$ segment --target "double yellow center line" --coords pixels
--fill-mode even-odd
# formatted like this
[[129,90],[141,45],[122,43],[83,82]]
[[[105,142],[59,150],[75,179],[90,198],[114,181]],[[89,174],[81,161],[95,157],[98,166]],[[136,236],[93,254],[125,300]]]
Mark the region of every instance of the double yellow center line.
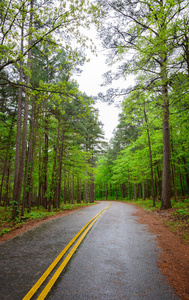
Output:
[[47,284],[37,299],[40,300],[46,299],[45,298],[52,287],[69,261],[80,244],[85,237],[88,232],[94,224],[100,217],[111,205],[111,203],[101,211],[90,220],[76,235],[68,244],[43,274],[22,300],[28,300],[32,298],[32,297],[36,292],[45,280],[50,274],[55,267],[62,258],[64,255],[74,243],[77,239],[79,240],[75,243],[75,244],[71,250],[52,277]]

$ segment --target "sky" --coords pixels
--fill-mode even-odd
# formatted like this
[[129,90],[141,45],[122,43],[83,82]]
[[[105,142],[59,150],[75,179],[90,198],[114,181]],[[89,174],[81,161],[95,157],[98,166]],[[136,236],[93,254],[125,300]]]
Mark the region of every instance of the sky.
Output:
[[[79,84],[79,88],[81,92],[85,92],[89,96],[96,96],[100,92],[105,92],[110,86],[105,87],[101,87],[103,80],[102,75],[109,69],[105,62],[105,56],[99,52],[98,57],[91,54],[90,57],[90,62],[85,63],[85,64],[82,68],[82,73],[75,78]],[[99,119],[104,125],[103,129],[105,133],[105,137],[108,141],[112,137],[113,129],[117,126],[118,122],[118,115],[121,110],[113,104],[109,105],[101,101],[97,101],[94,107],[99,109]]]
[[[97,48],[97,56],[91,53],[87,52],[87,58],[90,58],[90,62],[86,62],[81,68],[82,72],[80,75],[75,75],[74,78],[79,85],[79,91],[84,92],[89,96],[97,96],[97,94],[101,92],[106,94],[106,90],[110,88],[123,88],[127,87],[133,83],[133,80],[130,76],[130,79],[126,81],[122,79],[117,80],[111,85],[105,87],[101,87],[102,82],[103,84],[103,79],[102,75],[106,72],[110,70],[110,68],[106,63],[106,54],[101,46],[99,41],[96,36],[96,31],[93,27],[88,33],[92,39]],[[118,124],[118,116],[121,111],[121,106],[119,109],[115,103],[110,105],[101,101],[97,101],[94,107],[99,109],[99,119],[104,125],[103,129],[105,133],[105,138],[109,141],[112,136],[113,138],[113,131]],[[118,103],[121,99],[117,99]]]

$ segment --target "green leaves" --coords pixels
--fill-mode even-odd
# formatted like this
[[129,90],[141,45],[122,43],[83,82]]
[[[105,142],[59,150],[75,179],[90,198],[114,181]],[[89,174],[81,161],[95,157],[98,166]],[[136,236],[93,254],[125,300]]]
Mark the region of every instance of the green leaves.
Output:
[[[74,1],[50,1],[42,3],[39,9],[37,2],[35,5],[33,10],[34,16],[33,26],[29,28],[32,41],[31,46],[32,50],[35,46],[43,45],[44,48],[47,44],[50,52],[47,54],[53,53],[55,47],[60,49],[69,45],[70,52],[74,53],[72,43],[69,41],[74,39],[83,47],[86,43],[86,39],[78,28],[88,26],[89,23],[94,21],[94,17],[99,9],[93,5],[90,6],[87,1]],[[21,51],[20,50],[20,41],[22,37],[24,41],[23,57],[27,55],[29,49],[27,45],[28,34],[29,10],[30,10],[29,1],[15,0],[10,2],[6,1],[0,6],[1,12],[2,24],[1,28],[2,32],[1,47],[1,70],[17,62],[20,58]],[[23,34],[21,34],[21,27],[23,27]],[[49,45],[53,45],[52,49]]]

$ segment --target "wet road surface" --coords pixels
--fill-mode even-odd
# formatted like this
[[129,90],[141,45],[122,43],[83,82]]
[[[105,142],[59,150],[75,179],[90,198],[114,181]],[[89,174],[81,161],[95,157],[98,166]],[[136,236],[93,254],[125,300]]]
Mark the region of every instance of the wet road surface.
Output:
[[[174,293],[157,267],[158,254],[160,250],[157,245],[154,239],[155,236],[146,231],[144,225],[137,223],[136,218],[132,215],[135,211],[135,207],[118,202],[112,202],[112,206],[98,219],[89,232],[46,298],[50,300],[91,300],[95,299],[104,300],[134,299],[139,300],[143,299],[150,300],[176,300],[180,299]],[[0,244],[0,300],[21,300],[27,293],[58,255],[83,226],[95,215],[108,205],[107,201],[100,204],[82,209],[65,216],[51,220],[41,224],[37,227],[6,242]],[[37,299],[38,293],[31,299]]]

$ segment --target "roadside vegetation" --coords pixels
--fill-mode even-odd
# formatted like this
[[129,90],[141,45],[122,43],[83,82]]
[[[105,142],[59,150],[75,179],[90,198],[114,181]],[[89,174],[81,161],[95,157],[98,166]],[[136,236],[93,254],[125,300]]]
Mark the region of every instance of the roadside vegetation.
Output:
[[[32,219],[46,218],[66,209],[73,209],[77,206],[94,203],[95,199],[126,199],[149,210],[153,214],[162,218],[162,222],[174,232],[182,232],[182,237],[187,241],[188,215],[189,180],[189,137],[188,133],[189,105],[189,27],[188,14],[189,2],[185,0],[175,1],[170,0],[164,1],[147,0],[143,1],[130,1],[98,0],[95,5],[89,1],[65,1],[3,0],[0,7],[1,34],[0,83],[0,209],[2,234]],[[81,68],[88,58],[85,53],[88,48],[95,52],[95,48],[84,33],[90,25],[95,23],[109,62],[110,70],[103,75],[102,85],[110,84],[115,79],[121,78],[125,80],[126,89],[121,91],[118,83],[116,89],[111,88],[104,94],[100,93],[95,97],[90,96],[81,91],[75,78],[81,73]],[[121,95],[120,112],[117,126],[109,143],[104,138],[103,125],[99,118],[99,112],[95,105],[95,101],[107,101],[110,105]],[[127,88],[127,84],[129,75],[133,76],[133,85]]]
[[[177,201],[176,203],[172,198],[172,208],[165,210],[160,210],[161,204],[160,200],[156,203],[156,207],[152,207],[152,200],[148,199],[145,200],[139,199],[136,201],[129,201],[129,203],[135,204],[136,205],[148,211],[156,218],[166,227],[171,231],[177,235],[183,240],[189,244],[189,198],[182,198]],[[124,202],[128,202],[128,201],[125,200]]]
[[92,205],[91,203],[79,203],[71,204],[67,203],[69,204],[62,204],[59,209],[54,209],[50,212],[49,212],[41,206],[42,207],[36,208],[38,207],[32,207],[32,210],[28,213],[26,210],[23,218],[19,216],[13,220],[12,215],[12,207],[0,207],[0,236],[6,234],[11,231],[21,227],[22,226],[26,223],[30,221],[34,221],[47,219],[48,217],[55,216],[63,212],[70,211],[74,210],[78,208],[83,208],[81,207]]
[[[154,207],[151,199],[147,199],[143,200],[142,199],[134,200],[126,200],[128,199],[121,200],[116,200],[136,205],[147,211],[162,223],[166,227],[175,234],[179,236],[182,240],[189,244],[189,198],[181,198],[176,202],[172,199],[172,209],[162,210],[160,209],[161,205],[161,201],[156,201],[156,206]],[[43,220],[49,218],[47,217],[55,216],[63,212],[70,211],[87,206],[92,205],[97,203],[87,203],[81,202],[83,203],[65,204],[61,204],[60,208],[54,209],[50,212],[49,212],[44,208],[42,206],[38,208],[33,206],[32,209],[29,213],[25,210],[24,217],[18,217],[15,219],[12,218],[12,207],[0,207],[0,236],[4,235],[11,231],[21,227],[26,223],[31,221],[36,222],[39,220]],[[117,201],[113,198],[107,201]]]

